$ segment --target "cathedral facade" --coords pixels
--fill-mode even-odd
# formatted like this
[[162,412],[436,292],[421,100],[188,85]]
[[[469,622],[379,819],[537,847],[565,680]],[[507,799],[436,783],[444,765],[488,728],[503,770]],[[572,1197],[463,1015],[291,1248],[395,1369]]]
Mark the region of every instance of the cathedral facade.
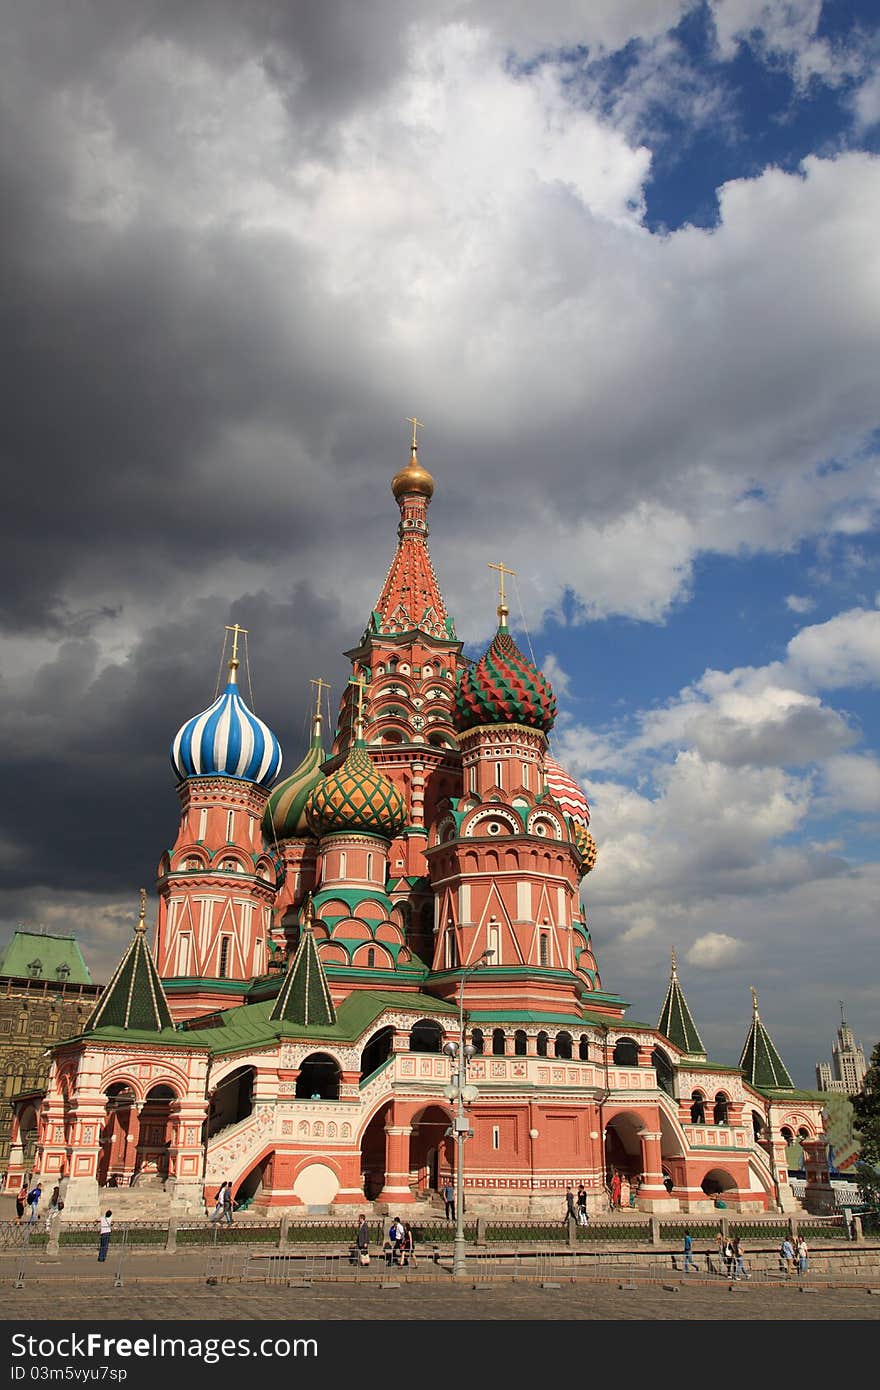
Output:
[[360,641],[348,654],[352,669],[333,739],[325,741],[319,681],[310,747],[296,771],[282,779],[279,742],[239,691],[237,627],[226,687],[210,707],[183,723],[170,749],[181,809],[177,840],[158,865],[156,927],[150,948],[145,900],[132,942],[81,1033],[56,1045],[47,1087],[33,1118],[36,1136],[14,1129],[7,1187],[18,1187],[29,1137],[45,1186],[65,1180],[67,1213],[95,1215],[105,1186],[162,1186],[176,1210],[201,1210],[225,1180],[259,1212],[432,1202],[455,1173],[457,1093],[452,1072],[467,1058],[463,1184],[470,1211],[559,1215],[566,1189],[584,1183],[592,1210],[601,1210],[614,1172],[629,1180],[639,1209],[709,1210],[717,1198],[738,1210],[795,1209],[785,1162],[786,1145],[796,1136],[821,1177],[821,1100],[795,1087],[759,1016],[756,997],[738,1066],[710,1061],[682,992],[674,959],[657,1026],[628,1021],[626,1002],[602,982],[580,891],[597,855],[586,796],[548,751],[556,704],[549,681],[519,649],[509,628],[502,565],[497,634],[479,661],[465,659],[430,561],[427,517],[434,486],[413,442],[410,461],[392,480],[400,516],[396,552]]

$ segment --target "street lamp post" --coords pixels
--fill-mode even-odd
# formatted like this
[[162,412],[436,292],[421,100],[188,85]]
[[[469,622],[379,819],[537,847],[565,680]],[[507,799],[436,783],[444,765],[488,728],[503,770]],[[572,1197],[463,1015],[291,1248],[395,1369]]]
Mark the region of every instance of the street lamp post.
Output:
[[485,950],[476,962],[462,970],[459,986],[459,1043],[449,1042],[444,1046],[444,1051],[450,1058],[452,1066],[452,1083],[446,1090],[447,1097],[457,1103],[453,1125],[456,1147],[456,1227],[454,1241],[452,1275],[456,1278],[466,1275],[466,1248],[463,1219],[464,1189],[464,1140],[470,1133],[470,1123],[464,1107],[477,1097],[477,1088],[467,1084],[467,1066],[474,1053],[473,1045],[464,1042],[464,984],[467,977],[487,964],[495,951]]

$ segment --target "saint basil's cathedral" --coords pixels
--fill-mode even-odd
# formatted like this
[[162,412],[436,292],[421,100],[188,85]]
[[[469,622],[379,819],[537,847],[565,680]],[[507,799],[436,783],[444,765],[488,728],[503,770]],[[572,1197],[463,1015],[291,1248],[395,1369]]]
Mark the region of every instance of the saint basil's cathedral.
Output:
[[376,1202],[386,1209],[430,1202],[455,1175],[455,1109],[448,1044],[467,1046],[467,1133],[463,1178],[470,1212],[559,1215],[565,1190],[584,1182],[591,1210],[601,1211],[612,1172],[629,1177],[644,1211],[708,1211],[720,1192],[727,1207],[749,1211],[798,1209],[786,1175],[786,1145],[798,1138],[817,1181],[824,1165],[820,1100],[796,1089],[758,1013],[757,996],[738,1066],[709,1060],[673,965],[656,1027],[626,1019],[627,1003],[603,985],[581,897],[581,883],[597,861],[586,796],[548,751],[557,706],[549,681],[519,649],[509,629],[502,565],[497,635],[476,663],[465,658],[432,567],[427,542],[433,479],[419,461],[415,434],[410,459],[391,482],[400,515],[396,553],[351,663],[332,747],[326,747],[319,680],[310,747],[294,773],[282,779],[279,740],[246,704],[238,684],[240,629],[234,627],[228,683],[213,705],[183,723],[170,749],[181,809],[177,838],[158,863],[156,932],[149,946],[145,894],[133,938],[81,1034],[56,1045],[46,1093],[17,1108],[6,1187],[18,1188],[36,1128],[35,1171],[49,1187],[64,1179],[67,1215],[96,1216],[105,1186],[153,1186],[168,1194],[171,1211],[200,1211],[226,1179],[256,1212],[333,1210]]

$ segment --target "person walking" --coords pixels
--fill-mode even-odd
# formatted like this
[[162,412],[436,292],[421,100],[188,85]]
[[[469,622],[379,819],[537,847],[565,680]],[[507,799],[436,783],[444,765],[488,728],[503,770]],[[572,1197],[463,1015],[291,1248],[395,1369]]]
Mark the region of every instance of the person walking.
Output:
[[692,1255],[693,1243],[689,1230],[687,1228],[684,1233],[683,1247],[684,1259],[684,1273],[688,1272],[690,1266],[695,1272],[699,1272],[697,1264]]
[[97,1258],[99,1262],[105,1262],[112,1232],[112,1210],[108,1209],[100,1219],[99,1251]]
[[356,1235],[355,1244],[356,1259],[359,1266],[368,1266],[370,1262],[369,1243],[369,1229],[366,1214],[360,1213]]
[[47,1234],[51,1234],[53,1222],[59,1217],[64,1208],[64,1204],[63,1200],[59,1199],[56,1204],[50,1206],[47,1213],[45,1223],[45,1230]]
[[574,1193],[570,1186],[566,1191],[565,1197],[566,1203],[565,1213],[562,1219],[562,1224],[567,1225],[569,1221],[573,1221],[577,1219],[577,1214]]
[[409,1265],[416,1266],[415,1245],[414,1233],[411,1226],[408,1222],[403,1222],[403,1236],[400,1245],[400,1263],[404,1265]]
[[451,1181],[447,1181],[442,1190],[442,1194],[445,1205],[445,1219],[450,1220],[455,1220],[456,1216],[455,1205],[455,1190]]
[[738,1234],[734,1234],[731,1242],[733,1261],[733,1268],[732,1277],[736,1282],[743,1278],[748,1280],[750,1276],[745,1270],[743,1245]]
[[795,1254],[791,1240],[787,1236],[783,1241],[780,1248],[780,1261],[786,1278],[790,1277],[793,1269]]
[[631,1206],[630,1197],[630,1181],[627,1175],[623,1174],[621,1181],[621,1188],[620,1192],[619,1205],[621,1209],[627,1209]]
[[38,1209],[42,1194],[41,1186],[38,1182],[31,1190],[28,1194],[27,1201],[30,1211],[28,1219],[28,1224],[36,1223]]
[[589,1221],[587,1210],[587,1191],[582,1181],[578,1188],[576,1200],[577,1210],[577,1217],[578,1223],[582,1226],[587,1226]]
[[808,1248],[802,1235],[797,1242],[796,1251],[798,1274],[802,1277],[806,1274],[808,1263]]
[[16,1203],[17,1221],[20,1224],[24,1215],[27,1203],[29,1189],[28,1184],[28,1175],[26,1175],[18,1192],[16,1198]]
[[235,1204],[233,1200],[233,1195],[231,1182],[227,1180],[223,1192],[223,1217],[227,1226],[233,1225],[233,1212]]

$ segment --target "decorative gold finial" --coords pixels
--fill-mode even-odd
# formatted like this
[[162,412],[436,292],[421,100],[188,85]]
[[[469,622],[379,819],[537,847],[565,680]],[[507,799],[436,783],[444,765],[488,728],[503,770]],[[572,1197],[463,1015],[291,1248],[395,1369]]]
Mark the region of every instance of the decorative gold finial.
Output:
[[139,933],[145,933],[146,929],[146,924],[147,896],[145,888],[140,888],[140,909],[139,916],[135,931]]
[[228,665],[230,676],[234,680],[234,674],[239,665],[238,652],[238,640],[240,635],[246,636],[248,631],[236,623],[232,625],[225,625],[225,630],[233,633],[232,652]]
[[506,567],[502,562],[497,563],[489,563],[488,567],[499,572],[500,578],[500,602],[497,611],[500,626],[507,626],[507,619],[509,615],[509,610],[506,603],[505,590],[505,575],[509,575],[515,577],[516,572]]
[[420,427],[424,428],[424,423],[415,417],[407,417],[407,422],[412,424],[413,428],[411,446],[412,451],[416,452],[418,448],[417,435],[417,429]]
[[313,738],[320,736],[322,720],[321,702],[322,690],[325,689],[330,690],[330,684],[326,682],[321,678],[311,678],[310,683],[316,687],[316,705],[313,717]]
[[671,948],[671,978],[675,981],[677,978],[677,966],[676,951],[674,945]]
[[757,992],[754,986],[750,986],[753,1006],[753,1014],[756,1021],[758,1018],[758,1005]]
[[362,741],[364,736],[363,702],[364,698],[365,682],[362,674],[357,677],[350,677],[348,683],[357,687],[358,692],[357,701],[357,712],[355,732],[355,737],[356,741]]
[[311,891],[307,894],[305,908],[305,917],[303,929],[312,932],[314,925],[314,908],[313,895]]

